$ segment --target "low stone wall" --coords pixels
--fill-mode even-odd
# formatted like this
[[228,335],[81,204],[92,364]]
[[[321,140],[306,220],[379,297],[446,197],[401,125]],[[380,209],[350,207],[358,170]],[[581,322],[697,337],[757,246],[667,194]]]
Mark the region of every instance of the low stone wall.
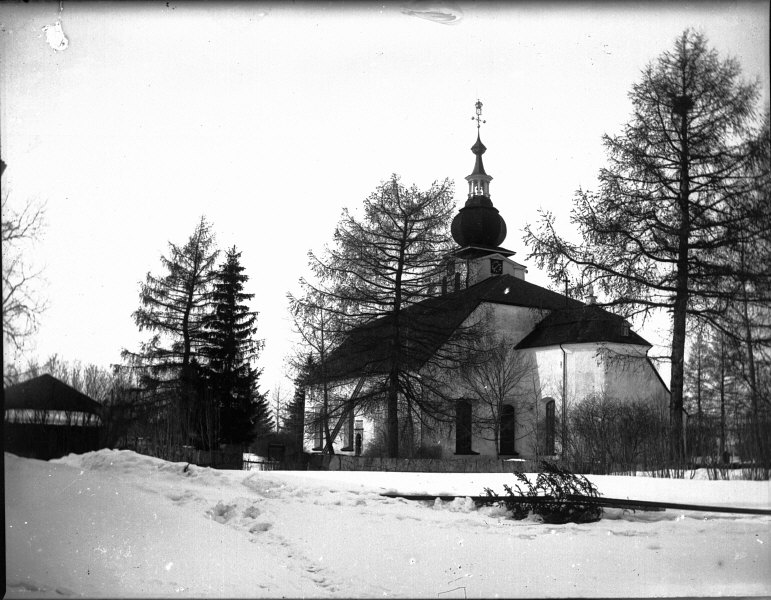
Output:
[[467,473],[489,473],[539,472],[538,462],[529,460],[506,460],[484,457],[464,459],[418,459],[402,458],[398,459],[374,457],[359,457],[344,455],[312,455],[310,468],[326,470],[355,471],[373,471]]

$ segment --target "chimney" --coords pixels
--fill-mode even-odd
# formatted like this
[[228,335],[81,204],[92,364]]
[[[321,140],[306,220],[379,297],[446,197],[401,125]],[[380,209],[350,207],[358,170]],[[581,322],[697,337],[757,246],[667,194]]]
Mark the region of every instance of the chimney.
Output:
[[588,287],[586,300],[586,304],[588,305],[592,305],[596,304],[596,297],[594,294],[593,287],[594,286],[590,285]]
[[621,334],[624,337],[629,337],[630,335],[631,325],[627,320],[623,320]]

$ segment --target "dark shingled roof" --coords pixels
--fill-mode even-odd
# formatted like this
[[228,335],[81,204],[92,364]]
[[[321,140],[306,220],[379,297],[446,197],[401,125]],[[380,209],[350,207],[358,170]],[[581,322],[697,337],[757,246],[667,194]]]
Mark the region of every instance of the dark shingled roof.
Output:
[[624,336],[625,322],[623,317],[609,312],[595,305],[584,305],[574,308],[557,310],[546,317],[516,346],[517,349],[541,347],[570,343],[610,342],[650,346],[650,344],[640,336],[629,329],[628,334]]
[[[648,342],[630,330],[627,336],[623,335],[624,319],[595,305],[588,305],[555,292],[510,275],[501,275],[488,278],[468,288],[441,296],[427,299],[406,308],[400,315],[406,334],[406,367],[417,370],[446,343],[469,315],[483,302],[516,306],[552,311],[517,345],[517,349],[556,345],[560,343],[614,342],[650,346]],[[344,341],[330,353],[326,366],[326,375],[332,380],[359,377],[365,373],[385,373],[389,367],[388,352],[393,319],[390,315],[377,319],[350,332]],[[310,381],[318,380],[318,373]]]
[[[566,307],[582,307],[583,303],[510,275],[501,275],[488,278],[468,288],[425,300],[408,307],[401,313],[400,318],[405,325],[408,368],[416,369],[423,365],[450,337],[482,302],[511,305],[546,310],[555,310]],[[389,315],[354,329],[340,345],[330,353],[326,366],[326,375],[333,379],[361,376],[364,372],[383,373],[388,369],[388,345],[393,318]]]
[[23,409],[80,412],[101,415],[101,404],[47,373],[26,381],[9,387],[4,390],[4,409]]

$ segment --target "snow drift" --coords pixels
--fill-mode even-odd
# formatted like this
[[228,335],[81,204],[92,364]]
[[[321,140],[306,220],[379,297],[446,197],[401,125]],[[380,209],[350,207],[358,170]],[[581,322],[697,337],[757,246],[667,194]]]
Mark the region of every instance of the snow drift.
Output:
[[[127,451],[105,450],[46,462],[5,455],[6,511],[6,596],[14,598],[53,597],[76,595],[99,597],[336,597],[461,597],[744,595],[771,594],[771,517],[673,511],[639,512],[606,509],[604,520],[589,524],[544,525],[531,520],[513,521],[498,507],[476,508],[470,500],[415,502],[379,496],[383,491],[445,495],[479,495],[486,486],[501,491],[503,483],[514,483],[509,474],[449,474],[358,472],[265,472],[221,471],[159,460]],[[676,480],[596,476],[590,478],[604,496],[705,504],[769,508],[769,482]]]

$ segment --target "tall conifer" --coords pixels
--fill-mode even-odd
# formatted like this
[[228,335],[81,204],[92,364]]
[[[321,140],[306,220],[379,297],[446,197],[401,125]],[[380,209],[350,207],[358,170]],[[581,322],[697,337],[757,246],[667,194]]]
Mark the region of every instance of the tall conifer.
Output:
[[139,374],[142,387],[154,398],[159,410],[165,414],[166,436],[163,442],[172,446],[191,443],[200,444],[208,426],[200,420],[206,416],[206,396],[201,385],[200,349],[204,339],[203,321],[211,306],[211,286],[217,253],[211,226],[202,216],[193,233],[183,247],[169,242],[169,255],[160,257],[165,273],[159,276],[148,273],[145,282],[140,284],[140,306],[132,315],[140,331],[149,331],[153,334],[149,341],[142,343],[138,353],[123,349],[122,355]]
[[265,394],[260,393],[258,388],[261,371],[254,366],[263,342],[255,338],[257,313],[249,310],[247,304],[254,296],[243,291],[248,278],[240,261],[241,253],[234,247],[227,251],[226,259],[217,271],[212,298],[214,309],[204,322],[207,329],[206,342],[202,352],[208,360],[206,372],[219,412],[219,440],[224,443],[239,444],[248,444],[256,437],[272,430],[273,424]]

